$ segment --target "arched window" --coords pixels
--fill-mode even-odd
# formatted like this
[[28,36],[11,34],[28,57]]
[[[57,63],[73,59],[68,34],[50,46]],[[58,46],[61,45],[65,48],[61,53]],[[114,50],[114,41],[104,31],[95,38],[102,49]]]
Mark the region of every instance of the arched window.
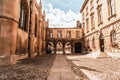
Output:
[[111,33],[111,43],[115,42],[116,38],[116,32],[113,30]]

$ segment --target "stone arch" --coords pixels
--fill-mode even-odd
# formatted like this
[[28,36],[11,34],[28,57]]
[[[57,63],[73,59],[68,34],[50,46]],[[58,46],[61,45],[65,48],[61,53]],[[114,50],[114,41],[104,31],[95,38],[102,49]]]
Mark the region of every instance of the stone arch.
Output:
[[59,54],[63,54],[63,43],[59,41],[56,43],[56,53]]
[[65,45],[65,53],[67,54],[71,54],[72,49],[72,45],[71,42],[66,42]]
[[47,44],[46,53],[50,53],[53,54],[54,52],[54,43],[52,42],[48,42]]

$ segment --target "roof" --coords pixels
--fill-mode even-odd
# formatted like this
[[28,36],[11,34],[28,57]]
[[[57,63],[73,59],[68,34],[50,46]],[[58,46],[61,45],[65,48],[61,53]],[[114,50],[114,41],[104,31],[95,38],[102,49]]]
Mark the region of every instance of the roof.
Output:
[[82,12],[89,0],[85,0],[80,10],[80,12]]

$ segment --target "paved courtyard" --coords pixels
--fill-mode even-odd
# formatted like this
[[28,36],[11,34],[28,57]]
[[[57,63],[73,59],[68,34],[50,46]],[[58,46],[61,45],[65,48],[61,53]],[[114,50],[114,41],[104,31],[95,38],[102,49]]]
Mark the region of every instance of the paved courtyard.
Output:
[[66,57],[79,68],[90,80],[120,80],[120,58],[115,59],[117,58],[96,58],[96,59],[89,56],[89,57],[78,55],[69,55]]
[[30,59],[26,59],[18,62],[17,64],[12,66],[0,67],[0,80],[120,80],[120,60],[119,58],[115,59],[111,58],[104,58],[96,59],[88,57],[84,57],[81,55],[60,55],[44,54],[46,55],[42,55],[35,58]]

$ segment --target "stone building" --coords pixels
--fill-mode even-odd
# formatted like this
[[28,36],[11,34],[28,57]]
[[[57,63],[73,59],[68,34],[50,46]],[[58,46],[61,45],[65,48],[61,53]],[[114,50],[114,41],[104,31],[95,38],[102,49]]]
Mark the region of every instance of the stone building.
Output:
[[42,36],[42,34],[46,33],[46,29],[48,25],[48,23],[45,19],[45,13],[46,12],[42,13],[42,5],[41,0],[39,5],[36,1],[37,0],[13,0],[8,2],[8,0],[0,0],[0,65],[4,65],[15,64],[17,60],[19,60],[25,58],[29,56],[30,57],[34,57],[34,56],[43,54],[45,49],[44,50],[45,40],[46,35]]
[[84,42],[85,46],[82,46],[89,51],[90,50],[94,52],[104,52],[108,53],[113,52],[120,52],[120,8],[119,10],[120,4],[119,6],[120,2],[119,0],[85,0],[80,10],[80,11],[82,14],[82,25],[84,32]]
[[73,28],[47,28],[47,32],[46,36],[47,34],[46,40],[47,44],[46,42],[46,49],[48,50],[48,54],[50,49],[51,53],[56,53],[54,54],[59,53],[57,54],[61,53],[65,54],[76,53],[81,53],[82,49],[82,43],[83,31],[80,25],[80,23],[81,22],[77,21],[77,27]]

